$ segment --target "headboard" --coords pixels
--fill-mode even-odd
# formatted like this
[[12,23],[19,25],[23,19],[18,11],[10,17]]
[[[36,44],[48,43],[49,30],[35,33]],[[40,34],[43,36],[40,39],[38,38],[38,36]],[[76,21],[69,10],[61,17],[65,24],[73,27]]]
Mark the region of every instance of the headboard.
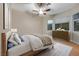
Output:
[[5,32],[1,34],[1,55],[3,56],[7,56],[8,55],[7,44],[8,38],[10,37],[11,33],[11,31],[8,31],[6,34]]

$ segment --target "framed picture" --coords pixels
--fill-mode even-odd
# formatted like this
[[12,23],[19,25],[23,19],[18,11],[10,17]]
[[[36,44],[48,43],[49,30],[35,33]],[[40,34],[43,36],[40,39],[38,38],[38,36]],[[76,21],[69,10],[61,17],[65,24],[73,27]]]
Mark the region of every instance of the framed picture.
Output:
[[66,30],[69,30],[69,22],[65,23],[59,23],[55,24],[55,30],[59,28]]

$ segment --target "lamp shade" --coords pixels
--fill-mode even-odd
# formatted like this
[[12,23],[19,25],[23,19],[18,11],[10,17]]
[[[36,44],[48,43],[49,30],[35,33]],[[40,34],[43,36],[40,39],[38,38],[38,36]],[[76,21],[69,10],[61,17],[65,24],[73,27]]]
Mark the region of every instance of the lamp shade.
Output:
[[17,29],[11,29],[11,32],[17,32]]

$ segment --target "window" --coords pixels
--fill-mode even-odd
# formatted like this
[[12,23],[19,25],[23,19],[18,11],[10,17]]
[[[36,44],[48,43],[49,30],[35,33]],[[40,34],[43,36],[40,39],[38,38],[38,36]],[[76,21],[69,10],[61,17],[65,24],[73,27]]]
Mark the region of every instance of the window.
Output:
[[79,13],[77,13],[73,15],[73,20],[79,19]]
[[52,30],[52,26],[53,20],[48,20],[48,25],[47,29],[50,30]]
[[60,29],[69,30],[69,22],[65,23],[61,23],[55,24],[55,30],[59,29],[60,27]]
[[74,31],[79,31],[79,20],[75,20],[77,21],[74,21]]
[[74,27],[74,31],[79,31],[79,13],[77,13],[73,15],[73,19]]

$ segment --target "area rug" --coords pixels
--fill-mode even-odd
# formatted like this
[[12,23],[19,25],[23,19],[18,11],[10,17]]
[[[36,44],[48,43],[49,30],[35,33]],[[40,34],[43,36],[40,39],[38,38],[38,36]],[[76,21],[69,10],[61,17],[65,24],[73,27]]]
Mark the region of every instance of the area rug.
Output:
[[73,48],[67,45],[61,44],[63,43],[57,43],[57,41],[54,45],[54,48],[47,49],[47,50],[39,54],[39,56],[68,56],[70,53],[72,49]]

